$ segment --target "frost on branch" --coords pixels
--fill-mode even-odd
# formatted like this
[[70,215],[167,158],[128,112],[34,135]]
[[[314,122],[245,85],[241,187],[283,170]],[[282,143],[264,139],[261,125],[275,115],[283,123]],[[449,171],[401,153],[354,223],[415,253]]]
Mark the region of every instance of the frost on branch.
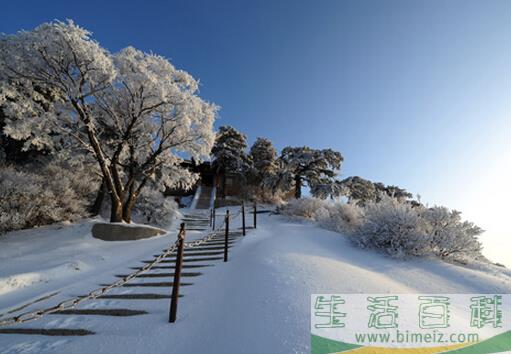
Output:
[[472,223],[461,219],[461,213],[444,207],[436,207],[429,208],[414,205],[408,202],[382,193],[377,201],[371,201],[362,206],[352,203],[335,203],[313,198],[309,198],[291,201],[278,209],[281,214],[302,217],[316,221],[325,228],[337,231],[349,237],[353,243],[359,247],[375,249],[393,257],[400,258],[414,256],[436,256],[443,259],[462,261],[475,260],[486,261],[481,252],[481,245],[477,237],[484,231]]
[[[367,203],[380,201],[382,195],[385,195],[403,201],[409,200],[413,195],[404,189],[397,186],[391,185],[387,186],[380,182],[375,183],[357,176],[352,177],[349,177],[339,182],[340,192],[347,197],[350,203],[356,203],[362,206]],[[419,204],[416,201],[415,204]]]
[[356,231],[363,221],[363,209],[354,204],[337,203],[327,202],[323,200],[315,198],[304,198],[302,199],[296,199],[292,200],[278,208],[278,213],[285,215],[302,217],[316,221],[323,227],[327,229],[336,231],[346,235],[350,235]]
[[246,136],[230,126],[221,126],[217,132],[214,144],[211,151],[213,168],[215,168],[218,174],[222,176],[222,181],[221,192],[222,198],[225,198],[226,190],[226,174],[230,173],[236,175],[244,180],[247,172],[251,166],[251,162],[245,152],[247,147]]
[[279,158],[279,165],[280,169],[272,179],[267,184],[273,184],[273,188],[277,188],[287,190],[294,188],[296,198],[301,198],[301,188],[305,182],[311,188],[315,186],[329,184],[334,182],[343,161],[343,156],[338,152],[328,149],[319,150],[306,147],[287,147],[283,149]]
[[88,216],[87,208],[90,201],[89,198],[97,186],[97,181],[90,179],[86,170],[74,170],[58,165],[47,165],[36,172],[24,171],[6,166],[0,168],[0,211],[0,233],[15,230],[29,228],[64,221],[73,221]]
[[141,223],[153,225],[161,227],[167,227],[171,224],[173,220],[178,214],[178,206],[176,202],[170,198],[165,198],[161,192],[153,188],[144,188],[137,204],[134,210],[133,220],[138,223]]
[[443,258],[457,258],[462,257],[477,258],[481,257],[482,246],[477,237],[484,232],[482,229],[470,222],[461,220],[461,212],[443,207],[436,206],[423,211],[422,215],[426,222],[426,231],[430,238],[431,246],[436,254]]
[[[111,221],[131,221],[131,212],[144,187],[159,178],[165,186],[177,184],[189,186],[197,179],[193,174],[175,173],[185,155],[199,159],[207,157],[214,141],[213,124],[217,110],[216,106],[202,100],[197,94],[198,82],[186,72],[177,69],[163,57],[145,53],[129,47],[113,55],[90,38],[90,33],[70,21],[46,23],[33,30],[0,37],[0,103],[4,106],[9,118],[3,131],[14,139],[22,139],[29,145],[54,149],[73,146],[85,152],[95,160],[112,204]],[[47,104],[40,104],[45,98]]]
[[416,256],[422,256],[430,254],[431,250],[429,246],[429,238],[424,229],[424,221],[416,210],[410,204],[400,203],[397,199],[383,196],[381,202],[371,202],[366,204],[364,221],[352,238],[355,243],[361,247],[375,248],[395,257]]
[[276,164],[277,152],[271,141],[265,138],[258,137],[250,149],[250,159],[251,159],[259,181],[263,179],[267,176],[275,172],[277,166]]

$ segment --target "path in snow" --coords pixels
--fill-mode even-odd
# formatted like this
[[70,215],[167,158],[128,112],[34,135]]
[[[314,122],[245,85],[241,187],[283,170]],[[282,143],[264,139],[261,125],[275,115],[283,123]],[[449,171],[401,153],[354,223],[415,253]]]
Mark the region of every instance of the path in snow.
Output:
[[[449,264],[434,260],[419,260],[397,261],[372,252],[355,248],[342,236],[337,233],[321,229],[311,223],[288,220],[279,216],[263,215],[258,222],[258,229],[241,239],[238,246],[232,249],[229,262],[204,269],[205,276],[196,279],[193,287],[182,287],[186,301],[181,301],[176,324],[167,324],[168,300],[149,301],[143,305],[148,314],[134,317],[126,317],[121,321],[95,316],[54,316],[50,319],[43,319],[43,324],[60,327],[92,329],[98,333],[94,336],[61,338],[9,335],[0,336],[0,353],[31,353],[42,352],[65,353],[107,353],[118,352],[141,353],[193,353],[197,352],[218,353],[310,353],[309,317],[310,293],[348,293],[511,293],[511,280],[508,270],[490,266],[473,269]],[[108,300],[105,304],[115,308],[120,300]],[[138,309],[139,305],[128,302],[126,309]]]

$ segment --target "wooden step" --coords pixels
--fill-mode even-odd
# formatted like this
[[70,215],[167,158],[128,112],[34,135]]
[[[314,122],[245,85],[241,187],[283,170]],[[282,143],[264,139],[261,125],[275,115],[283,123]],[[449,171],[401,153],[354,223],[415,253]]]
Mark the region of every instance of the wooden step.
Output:
[[124,317],[140,315],[147,314],[148,312],[142,310],[120,309],[71,309],[67,310],[63,310],[52,314],[59,315],[92,315],[107,316]]
[[[110,299],[133,300],[151,300],[164,299],[168,299],[172,296],[170,294],[166,294],[138,293],[130,293],[128,294],[108,294],[97,297],[96,299]],[[183,298],[183,295],[178,296]]]
[[[230,231],[229,233],[229,237],[238,237],[243,236],[242,233],[243,232],[234,231]],[[212,238],[216,238],[225,237],[225,232],[223,231],[218,233]]]
[[[207,243],[204,243],[199,246],[198,246],[191,248],[185,248],[184,251],[185,253],[190,252],[206,251],[213,250],[217,250],[225,248],[223,247],[225,243],[225,242],[218,245],[211,245]],[[228,247],[230,248],[234,245],[231,244],[234,242],[230,242]],[[164,253],[167,250],[163,250]]]
[[[188,256],[207,256],[214,255],[223,254],[223,251],[216,251],[206,252],[202,251],[200,252],[184,253],[184,257],[186,258]],[[174,258],[177,256],[174,254],[171,255],[164,258]],[[153,255],[156,257],[159,255]]]
[[[150,282],[146,283],[127,283],[121,286],[126,287],[171,287],[173,286],[173,282]],[[184,283],[180,282],[180,286],[190,286],[194,284],[192,283]]]
[[[223,259],[223,257],[206,257],[202,258],[184,258],[183,261],[185,263],[194,262],[211,261]],[[175,263],[175,259],[165,259],[161,261],[159,262],[161,263]],[[148,260],[144,261],[141,262],[145,263],[151,263],[154,261],[152,260]]]
[[[173,282],[145,282],[143,283],[127,283],[120,286],[124,287],[161,287],[172,286]],[[182,286],[189,286],[193,285],[193,283],[185,282],[180,282],[181,287]],[[100,286],[106,286],[109,284],[100,284]]]
[[[137,276],[136,278],[150,278],[169,277],[173,277],[175,273],[145,273]],[[202,275],[204,273],[198,272],[182,272],[180,277],[194,277]],[[126,275],[114,275],[117,277],[122,278],[126,277]]]
[[0,314],[0,317],[17,312],[29,306],[48,299],[60,293],[58,292],[53,292],[53,293],[46,295],[24,304],[20,306],[15,308],[8,311],[4,314]]
[[[211,242],[218,242],[222,244],[225,244],[225,237],[221,236],[223,237],[216,237],[211,239]],[[228,242],[237,241],[241,237],[235,236],[236,237],[229,236],[228,238]]]
[[[225,243],[225,241],[211,240],[212,241],[207,241],[201,245],[210,246],[215,246],[224,245]],[[237,242],[234,240],[229,240],[228,243],[229,245],[233,245]]]
[[[184,257],[183,259],[183,263],[197,262],[208,261],[216,261],[220,259],[223,259],[223,257],[213,257],[205,256],[201,258],[197,258],[190,255],[190,257]],[[169,257],[165,257],[160,263],[176,263],[176,258]],[[196,256],[200,256],[198,253]]]
[[[225,236],[221,235],[223,236],[214,237],[209,240],[212,242],[225,242]],[[244,236],[234,236],[230,235],[229,237],[228,235],[228,242],[231,241],[238,241],[239,238]]]
[[[196,248],[186,248],[184,249],[185,255],[193,255],[197,252],[212,250],[219,250],[224,248],[225,244],[225,242],[216,241],[213,243],[209,243],[207,242],[202,244]],[[228,241],[228,247],[230,248],[234,246],[235,242],[236,241]],[[173,251],[168,255],[175,257],[177,252]],[[160,256],[162,254],[157,254],[159,255],[154,255],[154,257]],[[162,252],[166,252],[168,250],[162,250]],[[210,247],[205,247],[207,246],[212,246]]]
[[[214,265],[207,264],[201,265],[183,264],[183,269],[202,268],[207,267],[211,267]],[[175,269],[175,266],[170,266],[166,265],[168,266],[154,266],[150,269]],[[143,268],[144,267],[130,267],[130,269],[137,270],[139,270]]]
[[34,335],[57,336],[81,336],[92,335],[96,333],[88,330],[80,329],[54,329],[32,328],[0,328],[0,334],[17,334]]
[[[211,247],[205,247],[207,245],[204,245],[204,247],[202,245],[197,247],[185,249],[184,252],[186,253],[190,253],[208,251],[223,250],[225,242],[224,244],[220,245],[214,245]],[[232,248],[233,247],[232,245],[228,245],[228,248]]]

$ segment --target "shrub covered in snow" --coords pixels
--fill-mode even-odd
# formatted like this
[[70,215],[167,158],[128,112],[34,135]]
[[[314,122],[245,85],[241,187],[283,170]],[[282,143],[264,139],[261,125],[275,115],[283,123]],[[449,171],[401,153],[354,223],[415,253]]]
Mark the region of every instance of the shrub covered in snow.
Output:
[[176,202],[171,198],[167,198],[159,191],[153,188],[145,187],[142,192],[134,211],[133,220],[138,223],[150,224],[161,227],[166,227],[170,225],[177,214],[178,206]]
[[351,235],[356,232],[364,220],[364,210],[358,206],[354,204],[346,204],[336,203],[330,210],[330,220],[322,220],[321,222],[323,226],[347,235]]
[[1,166],[0,171],[0,221],[0,233],[63,221],[72,221],[83,217],[87,215],[88,200],[85,195],[90,194],[97,186],[81,171],[72,171],[54,166],[43,167],[38,173],[19,170],[9,166]]
[[467,260],[474,259],[485,260],[481,253],[481,245],[477,238],[483,231],[471,222],[462,221],[460,212],[443,207],[436,207],[428,208],[412,204],[404,200],[401,200],[382,194],[378,201],[368,202],[362,207],[350,203],[346,204],[334,203],[314,198],[294,200],[278,208],[280,214],[307,218],[315,221],[324,228],[334,230],[346,235],[359,247],[377,249],[393,257],[422,256],[434,255],[444,259]]
[[428,236],[424,229],[424,221],[417,210],[407,203],[401,203],[397,199],[384,196],[380,202],[371,202],[366,204],[364,220],[356,232],[351,237],[355,244],[364,247],[379,249],[388,254],[397,257],[401,257],[409,255],[418,256],[427,255],[430,251],[430,244]]
[[363,219],[363,209],[353,204],[344,204],[331,202],[315,198],[307,198],[303,199],[296,199],[279,207],[278,211],[282,214],[290,216],[295,216],[307,218],[318,222],[322,227],[340,232],[346,234],[350,234],[359,227]]
[[315,220],[318,214],[323,212],[319,209],[326,207],[327,203],[319,199],[313,198],[306,198],[304,199],[296,199],[292,200],[288,203],[283,205],[278,208],[278,212],[285,215],[302,217]]
[[425,230],[430,238],[431,247],[434,253],[442,258],[481,258],[482,245],[477,238],[483,231],[482,229],[470,222],[461,220],[461,212],[443,207],[436,206],[423,211],[422,216],[425,221]]

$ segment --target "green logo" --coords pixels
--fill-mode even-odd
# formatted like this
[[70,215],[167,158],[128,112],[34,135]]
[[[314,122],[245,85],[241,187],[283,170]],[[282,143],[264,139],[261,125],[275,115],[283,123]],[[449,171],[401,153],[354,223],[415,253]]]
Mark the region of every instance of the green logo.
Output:
[[478,354],[511,352],[511,294],[312,294],[311,299],[311,349],[314,354],[359,352],[370,353],[392,353],[396,351],[412,354],[429,353],[463,353]]
[[471,297],[472,304],[470,305],[471,313],[471,319],[470,326],[472,327],[481,328],[487,325],[491,325],[495,328],[502,327],[502,311],[500,308],[502,304],[502,295],[496,295],[492,297],[483,296]]
[[399,306],[391,304],[391,301],[397,301],[399,296],[385,296],[383,297],[368,297],[367,300],[371,303],[367,307],[371,313],[369,319],[368,327],[371,328],[383,329],[390,328],[398,328],[397,319],[398,315],[397,311]]
[[346,313],[341,312],[340,307],[342,305],[346,302],[339,296],[332,295],[328,300],[326,297],[321,296],[317,296],[314,308],[316,317],[321,317],[325,319],[323,323],[316,324],[315,327],[318,328],[342,328],[346,325],[340,320],[345,317],[346,317]]
[[449,328],[449,304],[449,297],[441,296],[420,296],[417,298],[421,301],[419,307],[419,324],[420,328],[425,329]]

